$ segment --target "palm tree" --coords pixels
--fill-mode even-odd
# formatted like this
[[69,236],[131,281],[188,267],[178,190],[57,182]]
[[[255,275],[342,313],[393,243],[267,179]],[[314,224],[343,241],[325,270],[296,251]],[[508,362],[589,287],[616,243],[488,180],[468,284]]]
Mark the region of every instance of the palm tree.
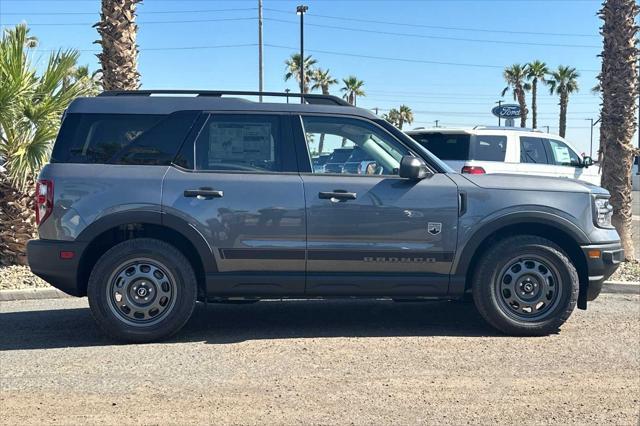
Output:
[[413,121],[414,117],[411,108],[406,105],[401,105],[398,110],[398,127],[401,131],[404,123],[410,124],[414,122]]
[[565,136],[566,130],[567,108],[568,108],[569,94],[574,93],[578,91],[578,86],[577,79],[579,75],[578,71],[574,68],[566,66],[559,66],[556,71],[551,72],[547,81],[550,89],[550,93],[559,95],[560,99],[559,133],[561,137]]
[[388,113],[382,115],[383,120],[384,119],[393,125],[397,127],[401,126],[400,125],[400,113],[397,109],[393,108],[391,109],[390,109]]
[[626,258],[631,261],[635,256],[633,240],[639,237],[632,232],[632,191],[631,179],[633,158],[640,153],[633,148],[633,135],[637,128],[635,119],[636,103],[639,95],[637,34],[639,29],[635,23],[640,9],[636,0],[606,0],[598,14],[604,23],[600,30],[603,37],[602,67],[599,78],[602,100],[600,136],[600,154],[602,161],[602,184],[611,194],[610,201],[613,207],[612,222],[620,235]]
[[311,80],[313,81],[313,85],[311,86],[311,90],[321,89],[323,95],[329,95],[329,88],[330,86],[338,83],[337,79],[333,78],[330,74],[330,70],[323,70],[320,68],[316,68],[311,74]]
[[32,198],[29,193],[34,177],[49,157],[52,142],[56,136],[63,111],[74,98],[92,94],[92,84],[83,76],[70,77],[77,71],[76,63],[80,53],[73,50],[52,52],[41,72],[31,60],[33,48],[37,45],[36,39],[30,36],[26,25],[19,25],[5,31],[0,40],[0,157],[4,158],[6,172],[0,173],[0,255],[0,264],[26,263],[26,242],[35,232]]
[[351,75],[344,79],[343,80],[344,85],[341,89],[344,93],[343,98],[347,100],[350,104],[355,105],[357,104],[357,96],[366,96],[363,89],[364,81],[358,79],[356,76]]
[[537,90],[538,82],[546,84],[545,76],[549,73],[546,63],[538,60],[536,60],[526,65],[527,80],[531,81],[531,90],[532,98],[531,102],[532,112],[532,128],[537,128]]
[[[301,57],[299,53],[294,53],[285,62],[286,66],[284,80],[288,81],[293,78],[298,82],[298,87],[300,87],[300,77]],[[317,62],[311,55],[304,58],[305,80],[303,93],[308,93],[314,66]]]
[[502,90],[502,97],[511,89],[513,94],[513,98],[517,101],[520,107],[521,114],[520,119],[521,120],[520,127],[526,127],[526,121],[528,112],[526,104],[525,92],[531,88],[525,81],[527,77],[527,73],[526,66],[519,64],[514,64],[511,66],[506,68],[503,73],[504,78],[508,85]]
[[134,90],[139,88],[139,79],[140,75],[137,70],[138,47],[136,41],[138,27],[135,21],[137,4],[143,0],[102,0],[101,15],[101,20],[94,25],[102,38],[95,42],[102,46],[102,52],[97,55],[102,67],[103,85],[105,90]]

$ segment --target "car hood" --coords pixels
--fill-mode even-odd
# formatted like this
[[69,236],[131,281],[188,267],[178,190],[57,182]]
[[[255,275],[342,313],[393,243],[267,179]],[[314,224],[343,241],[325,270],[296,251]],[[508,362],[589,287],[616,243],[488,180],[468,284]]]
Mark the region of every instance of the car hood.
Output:
[[485,174],[479,175],[461,174],[468,180],[480,187],[490,189],[528,190],[533,191],[575,192],[582,193],[608,194],[608,191],[601,187],[577,179],[522,175],[497,173],[495,174]]

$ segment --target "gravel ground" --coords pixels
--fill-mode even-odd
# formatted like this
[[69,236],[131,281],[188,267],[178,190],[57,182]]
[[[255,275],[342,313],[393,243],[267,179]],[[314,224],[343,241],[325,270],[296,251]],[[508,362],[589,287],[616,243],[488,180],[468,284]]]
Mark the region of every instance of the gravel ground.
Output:
[[637,425],[640,419],[640,295],[603,295],[585,311],[576,311],[558,334],[541,338],[516,338],[501,336],[485,325],[470,303],[398,303],[379,301],[262,302],[249,306],[212,304],[198,307],[191,321],[175,339],[161,344],[116,345],[104,338],[95,327],[84,299],[10,302],[0,305],[0,423],[7,424],[221,424],[292,424],[311,423],[334,424],[592,424]]

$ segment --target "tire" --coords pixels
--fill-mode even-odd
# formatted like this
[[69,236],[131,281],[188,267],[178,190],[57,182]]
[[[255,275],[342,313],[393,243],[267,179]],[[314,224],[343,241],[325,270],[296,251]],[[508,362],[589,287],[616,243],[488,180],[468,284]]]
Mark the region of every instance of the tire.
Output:
[[188,321],[194,309],[197,293],[197,281],[192,266],[182,253],[172,246],[162,241],[148,238],[140,238],[125,241],[114,246],[101,256],[94,267],[89,278],[87,293],[92,314],[99,327],[108,335],[117,340],[128,342],[150,342],[167,338],[178,332]]
[[474,273],[472,290],[474,303],[482,316],[488,323],[505,334],[521,336],[541,336],[556,332],[569,317],[576,306],[579,286],[578,274],[574,266],[564,252],[552,242],[540,237],[523,235],[504,239],[489,249],[479,262]]

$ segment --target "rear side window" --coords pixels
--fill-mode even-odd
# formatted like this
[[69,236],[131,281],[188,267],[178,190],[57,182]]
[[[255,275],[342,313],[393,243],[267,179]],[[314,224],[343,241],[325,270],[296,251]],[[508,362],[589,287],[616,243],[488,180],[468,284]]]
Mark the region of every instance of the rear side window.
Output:
[[479,135],[475,135],[473,138],[473,150],[469,159],[483,161],[497,161],[502,162],[505,160],[507,141],[507,136]]
[[469,159],[469,155],[470,135],[466,134],[453,134],[433,133],[423,134],[414,134],[410,136],[436,156],[442,160],[465,161]]
[[220,114],[210,116],[201,131],[196,141],[196,166],[197,170],[220,171],[275,172],[284,171],[282,150],[283,141],[280,117],[275,115],[250,115]]
[[520,163],[548,164],[548,161],[544,145],[542,138],[528,137],[520,137]]
[[168,165],[174,157],[195,119],[197,112],[186,111],[167,115],[126,114],[70,114],[65,118],[59,135],[54,146],[51,162],[66,163],[149,165]]

